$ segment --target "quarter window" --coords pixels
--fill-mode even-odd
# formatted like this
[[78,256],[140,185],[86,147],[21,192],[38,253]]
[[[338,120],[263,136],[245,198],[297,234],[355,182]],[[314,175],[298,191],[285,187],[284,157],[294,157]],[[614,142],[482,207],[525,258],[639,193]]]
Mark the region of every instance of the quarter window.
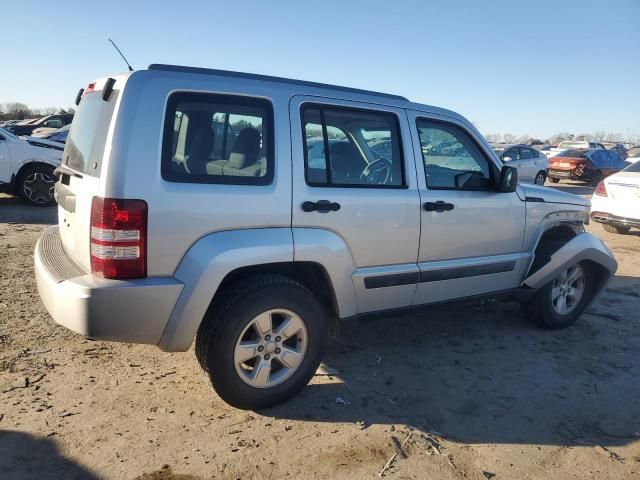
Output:
[[488,160],[477,145],[463,129],[451,124],[418,118],[417,125],[425,170],[427,188],[436,189],[481,190],[494,189],[493,175],[491,166]]
[[168,101],[163,142],[162,175],[165,180],[179,182],[202,183],[267,184],[272,181],[274,166],[273,137],[273,110],[269,101],[262,99],[235,96],[180,92],[172,95]]
[[404,187],[402,150],[397,119],[395,115],[388,113],[311,105],[302,109],[306,179],[308,184],[314,186],[394,187]]

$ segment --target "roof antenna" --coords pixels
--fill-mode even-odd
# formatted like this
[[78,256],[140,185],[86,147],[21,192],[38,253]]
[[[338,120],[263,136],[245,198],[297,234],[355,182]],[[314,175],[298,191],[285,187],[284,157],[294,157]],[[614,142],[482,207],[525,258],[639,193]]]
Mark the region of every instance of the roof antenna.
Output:
[[114,42],[109,38],[108,40],[114,47],[127,65],[129,70],[129,71],[133,71],[133,69],[123,54]]

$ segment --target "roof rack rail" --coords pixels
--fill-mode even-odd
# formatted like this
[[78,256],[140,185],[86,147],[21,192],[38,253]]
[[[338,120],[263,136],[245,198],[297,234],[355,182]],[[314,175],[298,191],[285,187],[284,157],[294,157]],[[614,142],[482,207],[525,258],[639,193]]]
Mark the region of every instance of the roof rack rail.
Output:
[[150,70],[176,72],[197,74],[222,76],[258,80],[310,87],[329,89],[353,93],[378,96],[398,100],[409,101],[406,97],[361,89],[354,88],[301,80],[265,75],[204,68],[161,64],[152,64],[147,68]]

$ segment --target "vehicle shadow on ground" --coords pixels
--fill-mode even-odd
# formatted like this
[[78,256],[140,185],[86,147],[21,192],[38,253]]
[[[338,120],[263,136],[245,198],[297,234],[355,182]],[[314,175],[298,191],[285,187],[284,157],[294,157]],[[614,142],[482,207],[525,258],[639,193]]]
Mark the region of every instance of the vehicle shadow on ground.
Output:
[[26,433],[13,431],[0,430],[0,464],[2,472],[0,476],[4,480],[16,480],[57,478],[64,479],[95,479],[100,478],[87,469],[72,462],[63,455],[54,441],[46,438],[38,438]]
[[37,207],[29,205],[22,198],[0,194],[0,223],[40,224],[44,225],[57,223],[57,210],[56,206],[44,207]]
[[542,330],[530,324],[516,303],[494,303],[439,306],[409,315],[364,322],[344,336],[341,342],[330,350],[325,359],[328,365],[338,370],[332,381],[319,377],[291,402],[264,411],[268,416],[322,422],[407,425],[428,432],[439,433],[452,440],[467,443],[511,443],[561,445],[581,444],[620,445],[640,440],[640,412],[634,399],[640,398],[640,361],[638,357],[640,320],[635,312],[640,308],[640,281],[636,278],[622,278],[614,290],[607,291],[607,301],[593,304],[575,326],[561,331]]

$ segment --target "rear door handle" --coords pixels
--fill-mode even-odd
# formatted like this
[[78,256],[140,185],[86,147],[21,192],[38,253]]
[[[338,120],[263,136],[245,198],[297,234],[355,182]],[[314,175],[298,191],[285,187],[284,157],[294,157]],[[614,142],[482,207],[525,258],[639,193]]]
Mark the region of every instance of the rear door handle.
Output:
[[320,200],[316,202],[307,201],[303,202],[302,207],[303,211],[310,212],[317,211],[321,213],[326,213],[332,211],[338,211],[341,207],[339,203],[328,201],[330,200]]
[[424,203],[423,207],[425,211],[429,211],[442,212],[449,211],[454,209],[454,205],[443,201],[437,201],[435,202],[428,202]]

